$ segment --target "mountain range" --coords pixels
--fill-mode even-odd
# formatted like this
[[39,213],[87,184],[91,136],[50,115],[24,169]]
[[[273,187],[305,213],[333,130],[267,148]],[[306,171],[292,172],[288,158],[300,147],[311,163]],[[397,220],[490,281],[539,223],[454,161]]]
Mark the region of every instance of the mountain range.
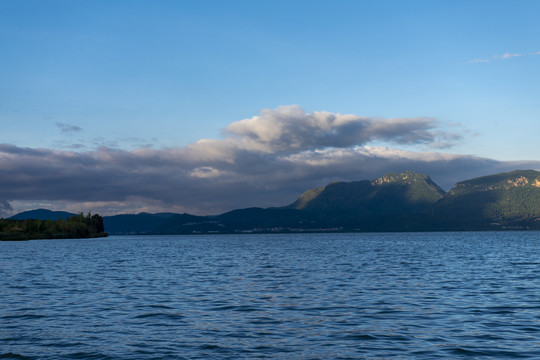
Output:
[[[229,233],[301,232],[372,231],[440,231],[475,230],[540,229],[540,172],[532,170],[518,170],[511,172],[486,176],[460,182],[447,192],[443,190],[426,175],[408,171],[400,173],[390,173],[371,181],[333,182],[323,187],[307,190],[293,203],[282,207],[237,209],[217,216],[199,216],[187,214],[163,213],[153,214],[145,213],[104,216],[105,230],[110,234],[174,234]],[[40,209],[18,214],[12,217],[18,219],[36,218],[45,219],[64,218],[73,214]]]

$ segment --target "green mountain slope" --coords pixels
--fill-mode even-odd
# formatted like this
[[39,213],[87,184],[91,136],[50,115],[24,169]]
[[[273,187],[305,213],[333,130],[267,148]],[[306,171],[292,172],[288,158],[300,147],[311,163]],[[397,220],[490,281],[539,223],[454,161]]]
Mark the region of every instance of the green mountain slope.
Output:
[[340,217],[361,217],[377,215],[391,215],[407,213],[418,213],[428,211],[432,205],[443,197],[444,191],[426,175],[407,171],[402,173],[389,173],[373,181],[336,182],[323,187],[306,191],[303,195],[287,208],[320,213]]
[[433,210],[434,218],[440,223],[459,223],[468,229],[475,224],[483,228],[486,224],[497,225],[517,225],[523,222],[530,222],[534,223],[536,218],[540,218],[540,172],[532,170],[519,170],[510,172],[481,177],[457,183],[441,200],[434,205]]

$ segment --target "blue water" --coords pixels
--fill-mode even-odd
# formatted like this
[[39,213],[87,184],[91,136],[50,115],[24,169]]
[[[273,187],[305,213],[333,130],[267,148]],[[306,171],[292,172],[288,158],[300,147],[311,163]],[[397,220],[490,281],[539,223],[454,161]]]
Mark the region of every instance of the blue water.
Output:
[[18,359],[377,359],[540,358],[540,232],[505,232],[501,233],[445,233],[186,236],[129,236],[82,240],[50,240],[23,242],[0,242],[0,358]]

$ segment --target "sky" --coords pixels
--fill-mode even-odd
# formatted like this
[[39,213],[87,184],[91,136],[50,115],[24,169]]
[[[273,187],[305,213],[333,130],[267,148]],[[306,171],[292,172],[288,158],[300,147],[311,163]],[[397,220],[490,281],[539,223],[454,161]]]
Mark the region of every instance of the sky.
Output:
[[205,215],[221,213],[235,208],[281,206],[291,203],[306,190],[332,182],[374,179],[386,173],[410,170],[425,173],[447,191],[458,181],[515,169],[540,169],[540,40],[540,1],[342,1],[210,1],[0,0],[0,217],[36,208],[105,214],[172,211]]

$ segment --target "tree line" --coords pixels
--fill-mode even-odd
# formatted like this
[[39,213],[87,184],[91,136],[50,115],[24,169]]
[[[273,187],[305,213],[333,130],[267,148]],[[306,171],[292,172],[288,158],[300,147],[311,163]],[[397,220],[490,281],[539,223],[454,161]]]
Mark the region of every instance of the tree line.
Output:
[[56,220],[24,219],[26,220],[6,219],[0,219],[0,240],[19,240],[42,239],[79,238],[104,237],[108,235],[104,230],[103,217],[97,214],[92,215],[90,212],[86,216],[82,213],[79,214],[65,220],[60,218]]

